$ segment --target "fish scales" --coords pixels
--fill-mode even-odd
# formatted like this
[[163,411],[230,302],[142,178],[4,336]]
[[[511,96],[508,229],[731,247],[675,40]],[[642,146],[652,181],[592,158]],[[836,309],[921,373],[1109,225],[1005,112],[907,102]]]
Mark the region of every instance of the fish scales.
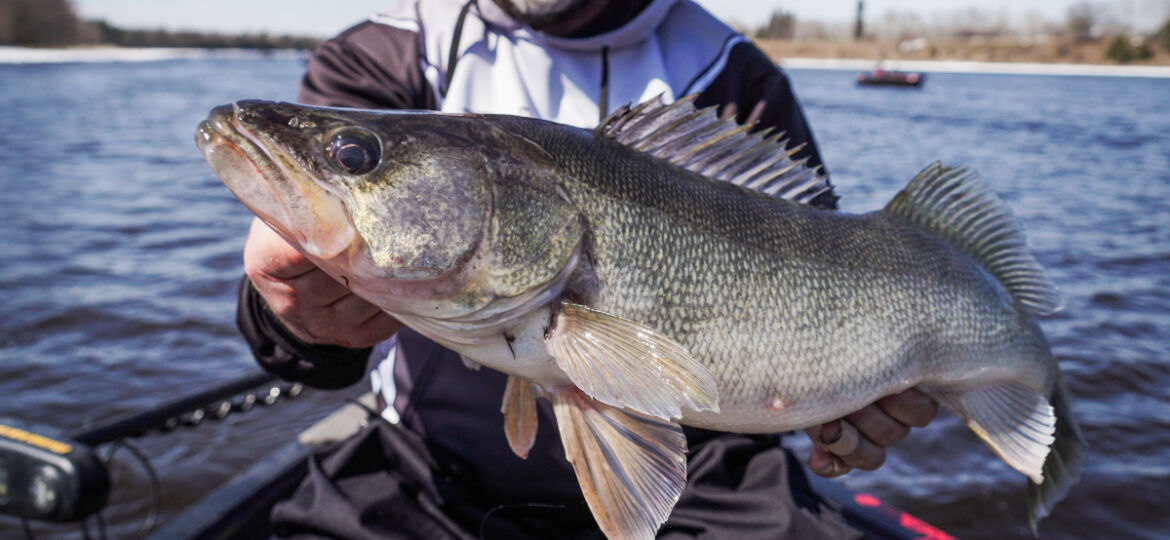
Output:
[[1059,310],[1057,290],[1027,250],[1020,227],[1006,207],[971,170],[930,165],[882,210],[858,216],[820,210],[807,205],[830,190],[823,177],[794,160],[781,141],[755,135],[683,100],[671,106],[655,100],[624,108],[591,131],[518,117],[357,111],[246,101],[215,109],[197,131],[197,144],[228,187],[270,226],[340,282],[425,335],[478,363],[510,374],[502,405],[507,442],[518,456],[526,456],[538,428],[532,401],[539,395],[551,400],[566,453],[602,531],[612,538],[651,538],[685,486],[685,443],[680,424],[737,432],[780,432],[812,426],[859,409],[883,396],[916,386],[959,415],[999,456],[1030,479],[1028,518],[1034,525],[1075,483],[1087,452],[1054,360],[1033,315]]
[[[958,377],[997,340],[1004,350],[1036,340],[1036,328],[1021,325],[1009,293],[971,261],[936,238],[877,214],[858,216],[823,211],[761,195],[745,199],[741,189],[656,162],[625,147],[605,141],[580,141],[581,131],[562,135],[538,132],[524,135],[541,141],[566,169],[563,186],[586,221],[587,249],[600,283],[584,297],[595,308],[647,324],[680,341],[713,372],[720,390],[720,412],[716,420],[700,415],[690,423],[714,429],[772,432],[801,428],[845,415],[872,401],[872,396],[893,394],[928,379]],[[781,411],[770,410],[777,396],[786,405]],[[998,337],[987,335],[984,328],[1001,328]],[[1014,355],[1002,354],[1001,362],[1014,362]],[[1049,359],[1037,355],[1038,369]],[[680,174],[697,177],[680,183]]]

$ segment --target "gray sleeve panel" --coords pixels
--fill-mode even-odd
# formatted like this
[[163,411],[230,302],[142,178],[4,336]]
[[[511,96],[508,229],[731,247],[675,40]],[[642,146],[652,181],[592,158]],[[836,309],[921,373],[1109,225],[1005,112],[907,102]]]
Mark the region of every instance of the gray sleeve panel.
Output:
[[416,32],[371,22],[363,22],[318,46],[312,53],[298,97],[299,102],[312,105],[335,106],[374,109],[436,109],[435,94],[422,74],[419,37]]

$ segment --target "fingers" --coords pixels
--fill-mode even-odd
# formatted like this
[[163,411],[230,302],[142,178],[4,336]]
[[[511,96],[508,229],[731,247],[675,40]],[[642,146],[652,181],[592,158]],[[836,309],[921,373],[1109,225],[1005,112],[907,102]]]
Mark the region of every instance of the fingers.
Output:
[[932,421],[937,412],[939,404],[921,392],[912,388],[901,393],[885,397],[875,402],[886,414],[905,425],[915,427],[924,427]]
[[886,459],[886,449],[904,439],[909,433],[911,427],[923,427],[931,421],[937,412],[937,403],[919,391],[912,389],[901,393],[883,398],[872,404],[843,418],[807,429],[806,433],[816,445],[808,460],[809,468],[821,476],[832,477],[847,473],[854,468],[873,470],[881,466]]
[[853,469],[845,464],[841,458],[818,446],[814,449],[809,458],[808,465],[811,470],[820,476],[827,478],[831,478],[845,474]]
[[401,324],[372,304],[359,297],[316,266],[260,221],[255,219],[245,248],[244,259],[245,272],[270,309],[291,333],[306,343],[337,345],[354,348],[368,347],[386,339],[400,328]]
[[817,449],[837,459],[836,470],[830,471],[835,476],[847,472],[853,468],[868,470],[875,470],[884,463],[886,455],[885,448],[877,444],[870,439],[852,423],[844,419],[840,419],[819,426],[819,432],[809,434],[817,445]]
[[250,272],[248,277],[253,278],[251,272],[261,273],[276,279],[292,279],[316,269],[315,265],[258,218],[253,218],[244,252],[245,270]]
[[316,338],[318,343],[325,343],[354,348],[370,347],[388,338],[401,328],[401,323],[374,305],[347,291],[345,296],[328,305],[302,310],[301,314],[303,327]]
[[872,404],[862,409],[848,415],[844,418],[859,430],[860,430],[865,439],[882,448],[891,446],[902,440],[909,434],[910,426],[902,423],[886,414],[882,409]]

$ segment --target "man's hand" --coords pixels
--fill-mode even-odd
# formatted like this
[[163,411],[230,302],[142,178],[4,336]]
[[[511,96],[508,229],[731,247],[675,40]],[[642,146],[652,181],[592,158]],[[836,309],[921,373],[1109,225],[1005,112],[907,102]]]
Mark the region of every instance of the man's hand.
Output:
[[844,474],[855,468],[874,471],[885,462],[886,448],[900,441],[907,436],[911,427],[924,427],[933,419],[937,411],[937,403],[917,390],[911,389],[901,393],[885,397],[870,405],[843,418],[804,430],[816,446],[808,459],[809,468],[818,475],[829,478]]
[[388,338],[402,327],[400,323],[372,304],[360,298],[320,269],[258,219],[254,219],[244,251],[244,267],[247,275],[273,312],[291,333],[306,343],[336,345],[352,348],[359,348],[372,346]]

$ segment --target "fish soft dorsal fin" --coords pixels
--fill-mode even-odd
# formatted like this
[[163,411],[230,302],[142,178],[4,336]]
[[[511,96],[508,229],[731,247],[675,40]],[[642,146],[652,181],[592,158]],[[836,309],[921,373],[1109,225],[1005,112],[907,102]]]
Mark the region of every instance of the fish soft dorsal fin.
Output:
[[974,259],[998,279],[1021,304],[1037,314],[1050,314],[1062,308],[1062,302],[1058,289],[1028,249],[1022,227],[1007,206],[973,170],[934,163],[923,170],[897,195],[886,205],[884,212],[904,219],[943,238],[953,246]]
[[725,181],[797,203],[806,204],[832,189],[821,169],[807,167],[804,160],[795,161],[791,158],[801,147],[787,148],[783,134],[749,133],[750,126],[738,124],[732,119],[719,119],[713,107],[696,109],[693,95],[666,105],[659,96],[634,106],[627,105],[614,112],[596,128],[596,132],[632,148],[665,160],[690,171],[715,179]]

